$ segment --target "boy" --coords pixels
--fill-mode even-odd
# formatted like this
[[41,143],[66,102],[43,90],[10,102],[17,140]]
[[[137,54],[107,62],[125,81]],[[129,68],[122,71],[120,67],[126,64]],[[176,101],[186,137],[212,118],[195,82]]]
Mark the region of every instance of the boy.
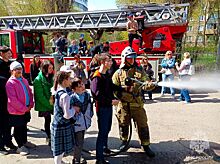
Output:
[[74,156],[73,163],[86,163],[86,161],[80,160],[81,158],[81,154],[83,146],[84,140],[85,130],[87,130],[91,125],[91,121],[93,114],[92,106],[91,102],[91,98],[90,94],[86,91],[85,86],[81,79],[76,77],[72,80],[71,88],[73,92],[71,96],[71,104],[72,106],[76,106],[80,108],[80,112],[75,117],[76,123],[75,121],[74,128],[75,143]]

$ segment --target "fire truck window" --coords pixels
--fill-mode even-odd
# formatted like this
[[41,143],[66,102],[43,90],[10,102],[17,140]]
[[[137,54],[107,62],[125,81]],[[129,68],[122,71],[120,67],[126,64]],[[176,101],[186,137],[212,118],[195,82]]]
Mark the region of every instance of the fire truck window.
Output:
[[34,32],[24,32],[23,35],[23,48],[25,52],[26,53],[35,54],[42,53],[41,39],[42,35],[38,33]]
[[9,36],[9,34],[0,34],[0,46],[4,46],[3,45],[10,47]]

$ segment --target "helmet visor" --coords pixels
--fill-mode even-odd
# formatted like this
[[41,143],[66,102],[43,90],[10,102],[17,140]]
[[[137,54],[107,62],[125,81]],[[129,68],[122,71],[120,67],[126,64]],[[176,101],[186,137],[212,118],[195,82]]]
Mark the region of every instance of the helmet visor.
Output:
[[137,54],[136,53],[132,53],[128,55],[125,57],[129,59],[130,58],[136,58],[137,56]]

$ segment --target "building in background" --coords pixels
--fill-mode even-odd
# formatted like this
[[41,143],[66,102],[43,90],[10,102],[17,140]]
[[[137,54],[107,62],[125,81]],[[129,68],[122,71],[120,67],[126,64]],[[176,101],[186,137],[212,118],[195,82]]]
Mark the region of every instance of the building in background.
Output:
[[73,4],[75,8],[76,7],[79,11],[88,11],[88,0],[73,0]]
[[186,35],[186,43],[191,45],[193,46],[195,45],[191,43],[195,43],[197,38],[197,41],[198,45],[202,44],[204,41],[205,38],[205,43],[209,42],[213,42],[217,34],[218,14],[216,13],[214,13],[205,17],[204,15],[199,16],[198,19],[192,18],[189,21],[189,23]]

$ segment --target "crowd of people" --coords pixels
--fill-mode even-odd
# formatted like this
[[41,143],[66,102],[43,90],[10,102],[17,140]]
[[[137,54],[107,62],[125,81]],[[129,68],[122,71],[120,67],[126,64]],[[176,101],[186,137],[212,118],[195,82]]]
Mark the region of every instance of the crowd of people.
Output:
[[[55,163],[60,164],[62,160],[63,155],[73,151],[73,163],[79,163],[84,161],[81,155],[83,147],[85,132],[92,125],[93,107],[91,96],[85,88],[85,79],[84,70],[86,66],[80,59],[80,55],[76,54],[74,64],[69,66],[63,65],[58,72],[54,73],[54,66],[52,62],[48,60],[41,61],[38,55],[33,57],[33,62],[30,67],[32,71],[31,76],[31,81],[34,90],[33,92],[27,80],[22,75],[23,69],[21,63],[16,61],[12,62],[9,60],[12,54],[10,48],[3,46],[0,50],[1,57],[0,62],[1,69],[0,72],[1,102],[0,106],[1,110],[0,139],[0,152],[3,154],[8,154],[6,147],[14,150],[21,155],[25,155],[29,154],[29,149],[37,146],[27,140],[27,124],[31,118],[30,112],[32,108],[39,112],[38,116],[44,118],[44,128],[46,135],[46,143],[50,146],[53,153]],[[152,99],[152,89],[156,88],[152,80],[154,73],[146,55],[142,58],[139,67],[136,61],[137,53],[129,46],[122,51],[121,58],[121,63],[118,69],[111,72],[113,64],[112,56],[107,53],[96,54],[90,64],[90,89],[95,103],[98,125],[98,134],[96,144],[96,155],[97,163],[108,163],[104,158],[104,154],[112,153],[108,146],[108,135],[111,129],[112,121],[112,107],[117,105],[117,116],[119,124],[120,138],[122,142],[120,146],[120,150],[124,150],[128,141],[129,126],[132,117],[136,125],[141,145],[147,155],[152,158],[155,154],[150,147],[150,135],[147,120],[147,116],[144,107],[144,94],[146,91],[149,95],[149,99]],[[191,63],[190,55],[188,52],[184,53],[184,58],[181,64],[176,62],[172,55],[172,51],[167,51],[164,58],[161,63],[163,81],[174,79],[174,66],[179,73],[180,79],[184,81],[191,79],[188,73]],[[181,89],[179,100],[188,103],[192,102],[187,89]],[[12,143],[11,127],[14,129],[13,133],[17,146]],[[165,95],[165,88],[162,86],[161,97]],[[171,96],[175,95],[174,89],[170,87]],[[145,82],[144,86],[132,79]]]
[[68,56],[73,57],[76,55],[91,57],[94,57],[95,54],[98,54],[102,52],[108,52],[109,50],[109,43],[108,41],[95,45],[93,41],[89,41],[89,42],[84,39],[84,37],[80,37],[78,40],[76,39],[71,40],[71,41],[67,38],[67,34],[65,33],[54,33],[52,39],[50,40],[52,51],[53,53],[57,53],[64,56]]
[[[142,48],[142,39],[138,32],[137,24],[132,14],[128,16],[128,24],[129,46],[124,49],[121,54],[121,62],[119,68],[109,53],[109,42],[105,42],[95,46],[91,40],[88,48],[85,39],[80,37],[78,45],[77,40],[72,40],[70,45],[65,34],[56,33],[51,41],[53,52],[57,52],[63,56],[74,56],[74,61],[68,66],[64,65],[56,72],[54,68],[54,63],[48,60],[40,60],[40,55],[34,55],[32,63],[30,66],[30,82],[33,86],[33,92],[28,82],[23,76],[23,65],[17,61],[10,61],[12,54],[11,49],[5,46],[0,47],[0,133],[0,150],[1,154],[8,154],[7,148],[15,150],[18,154],[25,155],[29,154],[29,149],[37,146],[27,140],[27,124],[31,118],[31,109],[33,108],[38,112],[38,116],[44,118],[44,130],[46,134],[46,142],[51,148],[54,158],[54,164],[61,164],[64,155],[73,152],[73,159],[72,163],[85,163],[82,154],[84,139],[86,131],[92,124],[93,110],[92,98],[95,103],[98,126],[98,134],[96,144],[96,164],[104,164],[108,163],[105,159],[105,154],[112,154],[108,146],[108,135],[111,129],[112,123],[113,106],[117,106],[116,114],[119,124],[120,139],[121,141],[120,150],[125,150],[128,143],[129,129],[131,118],[135,122],[141,145],[147,156],[151,158],[155,157],[155,153],[150,149],[150,134],[147,119],[147,115],[144,107],[145,97],[145,93],[148,93],[149,99],[152,100],[152,91],[155,87],[153,81],[154,72],[146,54],[144,55],[139,66],[136,60],[137,54],[132,48],[132,43],[134,38],[140,39],[140,48]],[[172,51],[167,51],[164,58],[161,63],[162,81],[170,81],[174,80],[175,70],[179,71],[179,76],[182,81],[190,80],[189,70],[191,63],[190,55],[188,52],[184,53],[184,58],[181,63],[177,63],[172,55]],[[87,81],[85,73],[86,66],[79,56],[91,56],[92,58],[89,68],[89,74],[90,86],[92,97],[91,96],[85,88]],[[191,104],[191,100],[188,89],[182,88],[180,95],[179,100]],[[175,92],[174,88],[170,87],[171,96],[175,99]],[[13,126],[13,136],[16,142],[17,146],[13,145],[11,131]],[[162,86],[161,97],[166,93],[166,87]]]

